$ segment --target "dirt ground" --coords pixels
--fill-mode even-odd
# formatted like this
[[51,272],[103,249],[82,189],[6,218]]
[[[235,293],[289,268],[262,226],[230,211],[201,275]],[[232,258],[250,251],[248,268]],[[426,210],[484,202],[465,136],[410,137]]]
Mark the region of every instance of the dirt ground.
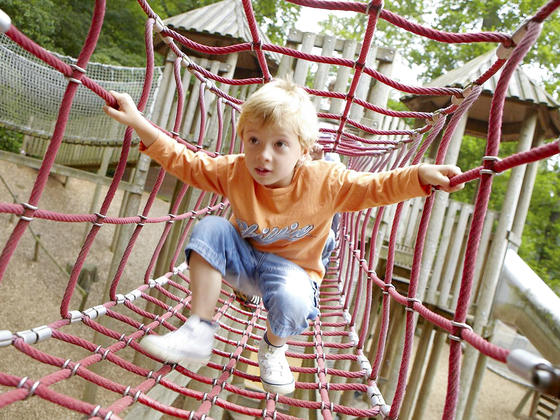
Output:
[[[21,239],[0,285],[0,330],[19,331],[44,325],[60,319],[59,306],[68,279],[43,251],[39,250],[37,261],[33,261],[35,242],[28,229]],[[503,420],[513,418],[513,411],[525,392],[522,387],[487,370],[476,407],[476,419]],[[30,224],[55,259],[63,267],[74,262],[80,250],[85,231],[84,223],[61,223],[36,219]],[[40,202],[40,209],[69,213],[89,213],[94,186],[88,182],[72,179],[64,186],[62,178],[51,176]],[[146,268],[159,239],[163,225],[146,225],[135,247],[118,288],[118,293],[128,293],[143,283]],[[106,225],[100,230],[86,262],[86,267],[96,266],[100,281],[94,284],[87,301],[86,308],[102,303],[108,271],[113,255],[110,249],[114,229],[113,225]],[[83,416],[47,402],[37,396],[0,408],[0,419],[79,419]],[[20,377],[27,376],[33,381],[50,373],[57,372],[59,368],[38,363],[9,346],[0,348],[0,371]],[[37,171],[5,162],[0,162],[0,173],[12,191],[17,194],[17,203],[28,199]],[[440,361],[433,392],[428,405],[428,419],[438,419],[442,417],[447,375],[447,357],[445,353]],[[77,350],[55,339],[50,339],[40,343],[36,347],[64,359],[77,360],[91,354],[83,350]],[[51,388],[57,391],[80,399],[84,388],[84,380],[75,377]],[[17,221],[16,217],[0,213],[0,242],[3,246]],[[77,322],[63,331],[93,341],[93,331]],[[157,199],[151,215],[167,215],[168,204]],[[108,391],[99,393],[99,404],[109,404],[115,400],[115,395]],[[110,208],[109,215],[117,216],[122,196],[119,192]],[[12,198],[4,185],[0,181],[0,202],[12,202]],[[71,309],[78,309],[82,297],[75,292],[70,305]],[[127,373],[123,369],[115,374],[115,381],[127,383]],[[133,354],[128,351],[118,352],[125,360],[133,361]],[[8,392],[14,388],[0,385],[0,392]],[[107,189],[103,188],[101,198]]]

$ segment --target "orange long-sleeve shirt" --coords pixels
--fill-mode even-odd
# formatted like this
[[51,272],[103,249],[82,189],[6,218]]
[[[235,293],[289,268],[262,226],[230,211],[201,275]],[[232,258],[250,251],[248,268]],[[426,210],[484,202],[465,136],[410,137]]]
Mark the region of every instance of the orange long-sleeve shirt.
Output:
[[155,142],[146,148],[141,143],[140,150],[158,162],[162,167],[182,181],[195,187],[222,195],[229,199],[233,214],[230,221],[236,228],[257,250],[276,254],[297,264],[308,272],[312,279],[320,283],[325,271],[321,261],[321,254],[327,239],[333,216],[336,212],[356,211],[371,207],[391,204],[415,197],[428,195],[429,189],[420,184],[417,165],[382,173],[364,173],[346,169],[343,165],[319,160],[306,163],[296,168],[291,184],[287,187],[269,188],[255,182],[246,168],[244,154],[210,157],[202,152],[194,153],[162,132]]

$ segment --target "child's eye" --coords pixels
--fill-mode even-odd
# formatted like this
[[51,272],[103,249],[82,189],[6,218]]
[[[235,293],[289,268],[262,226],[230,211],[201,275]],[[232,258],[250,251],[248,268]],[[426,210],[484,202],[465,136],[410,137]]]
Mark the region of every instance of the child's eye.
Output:
[[249,139],[249,143],[252,144],[256,144],[258,143],[258,139],[256,137],[252,136]]
[[287,143],[283,141],[277,141],[276,143],[276,147],[281,148],[282,148],[287,146]]

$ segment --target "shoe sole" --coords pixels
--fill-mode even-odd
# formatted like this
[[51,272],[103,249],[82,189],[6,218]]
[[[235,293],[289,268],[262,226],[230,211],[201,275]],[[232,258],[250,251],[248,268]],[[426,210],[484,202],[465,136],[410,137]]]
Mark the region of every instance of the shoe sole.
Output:
[[294,392],[295,388],[295,381],[288,384],[272,384],[268,383],[261,378],[261,382],[264,390],[271,393],[274,393],[282,395],[290,394],[290,393]]

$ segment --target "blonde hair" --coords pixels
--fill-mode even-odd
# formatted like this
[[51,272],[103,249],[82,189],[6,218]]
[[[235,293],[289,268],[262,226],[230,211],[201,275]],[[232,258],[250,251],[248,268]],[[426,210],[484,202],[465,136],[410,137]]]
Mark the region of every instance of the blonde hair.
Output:
[[315,108],[308,94],[304,89],[289,81],[281,79],[276,79],[263,86],[249,97],[243,105],[237,124],[238,133],[242,136],[245,128],[251,124],[286,126],[291,128],[298,137],[300,144],[304,150],[308,150],[318,140],[319,130],[318,120]]

